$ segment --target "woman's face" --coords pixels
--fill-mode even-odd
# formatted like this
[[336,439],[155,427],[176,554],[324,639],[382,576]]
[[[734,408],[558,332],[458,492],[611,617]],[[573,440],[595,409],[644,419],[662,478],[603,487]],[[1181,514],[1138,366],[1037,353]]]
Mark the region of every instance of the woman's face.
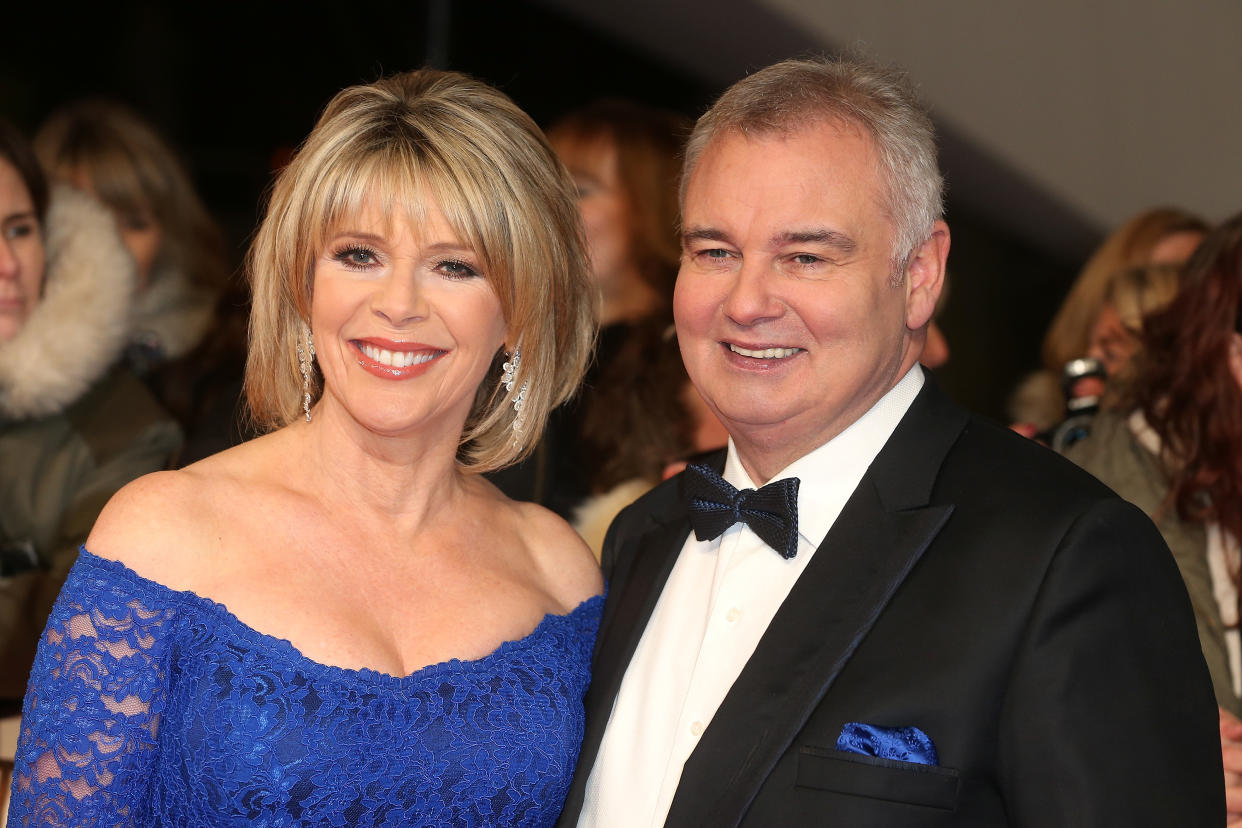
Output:
[[578,205],[584,224],[595,283],[606,291],[621,282],[634,267],[630,216],[631,206],[620,180],[616,147],[611,141],[601,140],[586,142],[553,138],[552,146],[573,177],[578,193]]
[[[138,292],[143,291],[148,286],[153,268],[163,243],[163,225],[148,208],[141,208],[134,210],[112,210],[117,223],[118,232],[125,246],[135,261],[138,280]],[[98,198],[90,176],[85,169],[79,168],[69,178],[69,182],[74,188]]]
[[45,262],[43,241],[39,222],[32,199],[23,180],[15,167],[0,157],[0,343],[13,339],[22,328],[40,298]]
[[1090,332],[1087,355],[1100,360],[1108,376],[1115,376],[1126,366],[1138,351],[1141,345],[1139,337],[1125,326],[1112,303],[1106,303],[1101,309]]
[[425,200],[425,218],[416,227],[402,214],[384,215],[373,207],[344,222],[330,237],[315,263],[311,321],[317,360],[324,377],[324,396],[320,405],[338,406],[366,429],[383,436],[400,436],[416,432],[451,441],[455,448],[479,386],[508,333],[498,298],[484,272],[482,257],[454,233],[435,201]]
[[1158,241],[1151,251],[1149,258],[1149,264],[1157,265],[1161,264],[1182,265],[1187,261],[1204,238],[1204,234],[1197,231],[1183,231],[1166,236]]

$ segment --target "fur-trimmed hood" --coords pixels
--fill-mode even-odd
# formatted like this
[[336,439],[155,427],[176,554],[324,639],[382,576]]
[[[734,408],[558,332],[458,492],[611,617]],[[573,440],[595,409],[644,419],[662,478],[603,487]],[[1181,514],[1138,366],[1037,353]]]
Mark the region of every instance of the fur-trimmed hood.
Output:
[[61,412],[81,397],[115,363],[129,338],[136,277],[134,261],[120,239],[112,214],[94,199],[65,187],[56,187],[48,210],[45,229],[46,261],[42,298],[16,337],[0,345],[0,419],[25,419]]
[[156,266],[146,290],[138,295],[134,308],[133,335],[136,340],[154,347],[162,359],[169,360],[183,356],[200,343],[214,320],[215,298],[211,291],[193,283],[182,273],[170,267]]

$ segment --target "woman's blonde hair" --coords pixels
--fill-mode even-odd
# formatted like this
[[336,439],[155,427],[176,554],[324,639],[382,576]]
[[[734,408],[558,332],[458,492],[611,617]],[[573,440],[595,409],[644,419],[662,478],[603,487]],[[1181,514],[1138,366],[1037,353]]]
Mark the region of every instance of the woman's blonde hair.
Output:
[[1197,216],[1177,208],[1160,207],[1145,211],[1131,218],[1111,233],[1087,261],[1049,326],[1043,342],[1042,351],[1045,368],[1058,372],[1067,361],[1080,357],[1086,352],[1092,326],[1111,289],[1115,277],[1127,268],[1149,264],[1152,252],[1163,239],[1182,233],[1208,233],[1208,225]]
[[1123,326],[1138,337],[1142,335],[1144,318],[1168,305],[1177,294],[1179,287],[1180,266],[1166,264],[1156,264],[1126,268],[1115,275],[1111,281],[1105,302],[1112,306]]
[[[422,69],[344,90],[334,97],[288,167],[276,179],[266,216],[249,251],[248,268],[253,294],[245,390],[255,424],[271,430],[300,417],[303,391],[296,349],[310,317],[314,262],[338,225],[372,206],[385,216],[401,215],[417,223],[428,198],[435,202],[458,237],[482,258],[486,277],[498,296],[512,345],[521,348],[521,364],[511,393],[500,386],[500,353],[479,389],[461,439],[460,462],[468,471],[492,471],[520,459],[531,451],[551,410],[575,392],[589,356],[595,336],[595,300],[573,184],[533,121],[505,95],[481,82],[458,73]],[[515,432],[513,400],[525,385],[524,428]],[[319,396],[321,379],[313,371],[311,395]]]
[[47,173],[65,180],[81,174],[89,180],[96,196],[119,214],[146,214],[160,223],[164,233],[156,265],[165,266],[213,292],[222,290],[229,273],[223,236],[195,190],[189,174],[173,150],[146,120],[122,104],[106,100],[84,100],[64,107],[53,113],[38,131],[33,145]]

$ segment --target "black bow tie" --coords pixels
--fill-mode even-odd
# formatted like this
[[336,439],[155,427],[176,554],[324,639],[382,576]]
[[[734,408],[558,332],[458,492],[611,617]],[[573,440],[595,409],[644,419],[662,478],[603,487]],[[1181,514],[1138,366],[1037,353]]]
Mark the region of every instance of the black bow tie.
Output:
[[689,500],[689,517],[697,539],[702,541],[715,539],[739,521],[744,522],[766,543],[787,560],[796,556],[798,542],[797,507],[798,478],[783,478],[757,489],[738,490],[713,470],[701,464],[690,464],[685,469],[685,490]]

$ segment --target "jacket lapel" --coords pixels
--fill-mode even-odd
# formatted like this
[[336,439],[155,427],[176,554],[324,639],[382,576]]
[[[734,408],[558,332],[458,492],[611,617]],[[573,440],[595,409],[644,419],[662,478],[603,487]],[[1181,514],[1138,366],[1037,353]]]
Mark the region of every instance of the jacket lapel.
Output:
[[596,641],[592,680],[584,700],[586,723],[577,767],[558,826],[575,824],[584,800],[586,783],[593,766],[624,675],[666,582],[690,531],[689,519],[681,505],[682,500],[680,483],[669,482],[663,492],[653,493],[659,500],[655,503],[647,526],[619,544],[608,587],[609,597]]
[[666,825],[738,825],[757,792],[896,591],[952,513],[952,505],[927,505],[939,466],[966,422],[965,414],[944,399],[928,378],[927,384],[857,488],[773,620],[684,767]]

